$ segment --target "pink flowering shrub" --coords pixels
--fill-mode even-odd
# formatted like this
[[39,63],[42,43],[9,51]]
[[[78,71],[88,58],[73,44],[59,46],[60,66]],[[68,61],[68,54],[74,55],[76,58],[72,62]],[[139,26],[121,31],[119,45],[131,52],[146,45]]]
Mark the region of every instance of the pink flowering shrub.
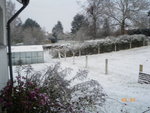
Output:
[[6,87],[4,87],[2,91],[0,93],[0,104],[2,108],[3,111],[7,111],[11,113],[40,113],[44,112],[46,107],[49,103],[50,102],[49,98],[46,94],[42,92],[42,88],[37,85],[36,83],[31,81],[31,80],[24,77],[18,76],[16,79],[15,83],[14,81],[14,86],[9,82],[8,82]]
[[[62,69],[61,70],[60,64],[56,64],[55,66],[51,66],[46,69],[44,73],[38,72],[33,72],[33,70],[31,66],[21,66],[16,68],[16,72],[18,75],[15,82],[13,86],[12,86],[9,81],[7,85],[0,93],[0,106],[2,106],[3,110],[4,111],[8,111],[8,113],[92,113],[90,112],[101,113],[100,109],[104,104],[107,96],[98,82],[94,80],[90,80],[83,82],[82,80],[86,79],[88,72],[85,70],[79,70],[75,76],[70,79],[65,78],[70,74],[71,70],[70,68]],[[73,84],[75,80],[80,81],[80,83],[72,85]],[[22,73],[23,74],[29,78],[21,77]],[[23,73],[25,72],[26,74]],[[12,90],[12,95],[11,93]]]

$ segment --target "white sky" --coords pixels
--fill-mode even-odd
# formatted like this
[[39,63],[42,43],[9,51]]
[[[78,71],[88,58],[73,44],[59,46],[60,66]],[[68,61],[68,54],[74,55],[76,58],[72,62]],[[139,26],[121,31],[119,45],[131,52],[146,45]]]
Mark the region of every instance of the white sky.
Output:
[[[64,32],[69,31],[70,31],[71,26],[71,22],[72,22],[74,16],[78,13],[82,11],[81,5],[78,4],[77,0],[35,0],[30,0],[30,2],[28,6],[20,15],[21,18],[23,22],[28,18],[32,18],[32,19],[37,21],[40,25],[40,26],[46,30],[46,31],[51,32],[51,30],[57,22],[59,19],[62,23],[64,28]],[[16,3],[16,10],[20,8],[22,6],[19,3],[15,2],[17,0],[11,0]],[[79,1],[86,1],[84,0],[78,0]]]

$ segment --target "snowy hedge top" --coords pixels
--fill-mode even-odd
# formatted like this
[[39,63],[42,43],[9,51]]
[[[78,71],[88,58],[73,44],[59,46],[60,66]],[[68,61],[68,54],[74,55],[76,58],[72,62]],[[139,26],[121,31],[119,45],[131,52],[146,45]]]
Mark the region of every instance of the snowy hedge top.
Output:
[[60,49],[63,50],[67,51],[71,50],[75,50],[88,47],[91,46],[91,47],[100,46],[101,44],[104,45],[112,44],[123,43],[130,43],[134,40],[140,41],[144,41],[145,39],[145,41],[150,40],[150,37],[146,37],[145,35],[121,35],[123,36],[115,37],[111,37],[113,36],[107,37],[105,39],[89,40],[82,42],[72,42],[65,44],[57,44],[57,48],[56,45],[53,46],[54,48],[60,50]]

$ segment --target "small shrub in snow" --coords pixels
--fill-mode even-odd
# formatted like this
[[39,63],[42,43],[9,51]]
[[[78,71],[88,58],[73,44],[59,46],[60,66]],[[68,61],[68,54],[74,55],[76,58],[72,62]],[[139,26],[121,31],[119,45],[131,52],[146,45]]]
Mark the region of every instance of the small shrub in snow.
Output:
[[43,81],[38,83],[43,87],[45,92],[49,95],[51,102],[55,105],[59,105],[57,106],[49,106],[49,111],[59,113],[89,113],[87,112],[91,109],[97,109],[98,106],[102,106],[104,103],[106,94],[104,93],[102,88],[100,84],[97,82],[93,80],[89,80],[89,81],[76,84],[77,85],[72,85],[74,81],[82,81],[86,78],[88,73],[87,72],[86,70],[79,70],[75,76],[68,80],[66,79],[67,75],[71,72],[71,69],[62,69],[60,68],[60,64],[58,64],[53,67],[48,67],[48,69],[46,73],[37,78],[36,77],[36,73],[35,76],[33,78],[39,79],[35,81]]
[[35,82],[32,82],[32,80],[28,79],[25,77],[17,76],[16,79],[15,83],[14,81],[14,86],[9,82],[8,82],[6,87],[0,92],[0,104],[2,108],[3,112],[6,111],[9,113],[42,113],[46,112],[45,109],[45,107],[50,103],[48,95],[46,94],[42,91],[42,87],[38,86]]
[[[26,67],[25,66],[17,67],[15,72],[19,75],[14,83],[14,87],[12,87],[8,82],[8,85],[1,91],[0,100],[0,104],[3,108],[3,110],[9,110],[13,113],[67,113],[88,113],[95,112],[101,107],[102,107],[105,102],[105,99],[106,95],[103,90],[103,89],[100,84],[96,81],[95,80],[91,80],[85,81],[86,78],[88,73],[86,70],[79,70],[75,76],[69,79],[65,78],[70,74],[71,70],[70,68],[65,69],[61,69],[60,64],[56,64],[55,66],[51,66],[46,69],[45,73],[37,72],[33,72],[33,70],[30,66]],[[27,73],[25,74],[29,77],[21,77],[22,73]],[[13,90],[13,95],[10,95],[11,87]],[[75,85],[74,82],[78,82]]]

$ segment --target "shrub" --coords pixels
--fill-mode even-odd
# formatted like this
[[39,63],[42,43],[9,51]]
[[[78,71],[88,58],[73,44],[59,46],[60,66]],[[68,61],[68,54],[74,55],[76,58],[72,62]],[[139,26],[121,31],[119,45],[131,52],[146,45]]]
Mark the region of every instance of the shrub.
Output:
[[63,45],[57,48],[51,53],[54,58],[58,58],[58,52],[60,52],[63,58],[65,56],[63,55],[66,51],[66,56],[68,57],[72,57],[74,52],[76,57],[77,56],[79,55],[79,50],[80,50],[82,55],[96,54],[98,53],[98,49],[100,46],[100,53],[110,52],[115,50],[115,46],[116,44],[116,48],[117,52],[119,50],[129,49],[130,47],[130,43],[132,44],[132,48],[136,47],[140,47],[144,45],[148,45],[148,41],[149,41],[148,37],[147,37],[144,35],[121,35],[123,36],[115,37],[108,37],[105,39],[96,40],[92,40],[86,41],[82,43],[78,43],[70,45],[64,45],[63,47]]
[[35,83],[37,82],[31,82],[33,81],[25,77],[17,76],[13,86],[12,85],[10,82],[8,82],[6,87],[1,91],[0,96],[0,105],[2,106],[2,110],[11,113],[40,113],[45,112],[45,107],[50,103],[48,95],[43,92],[41,87],[40,87]]
[[41,85],[41,88],[42,86],[45,93],[49,96],[50,100],[50,106],[48,106],[48,111],[54,113],[91,113],[91,111],[95,111],[97,109],[105,103],[105,99],[106,95],[103,91],[103,89],[99,83],[94,80],[85,81],[85,82],[78,83],[74,85],[73,84],[74,81],[78,82],[84,80],[87,76],[88,72],[85,70],[79,70],[75,76],[70,79],[67,79],[67,76],[70,75],[71,71],[71,68],[61,69],[60,64],[56,64],[55,66],[50,66],[45,73],[46,74],[37,73],[33,75],[32,76],[32,80],[36,81],[37,84]]
[[[62,69],[60,68],[60,64],[56,64],[55,66],[51,66],[47,68],[44,74],[40,72],[33,72],[33,70],[31,66],[21,66],[16,68],[16,73],[19,75],[14,83],[14,86],[12,86],[9,81],[7,85],[1,92],[0,97],[0,104],[2,107],[4,112],[4,110],[6,110],[12,113],[88,113],[100,111],[100,107],[102,107],[105,102],[105,97],[107,96],[104,92],[102,87],[101,86],[97,81],[93,80],[91,80],[85,81],[86,78],[88,73],[86,70],[79,70],[75,76],[70,79],[65,78],[71,73],[71,68]],[[29,77],[21,77],[22,73],[27,73],[25,74]],[[13,93],[11,96],[10,93],[12,88],[13,89]],[[77,83],[73,85],[73,84],[76,80]]]

